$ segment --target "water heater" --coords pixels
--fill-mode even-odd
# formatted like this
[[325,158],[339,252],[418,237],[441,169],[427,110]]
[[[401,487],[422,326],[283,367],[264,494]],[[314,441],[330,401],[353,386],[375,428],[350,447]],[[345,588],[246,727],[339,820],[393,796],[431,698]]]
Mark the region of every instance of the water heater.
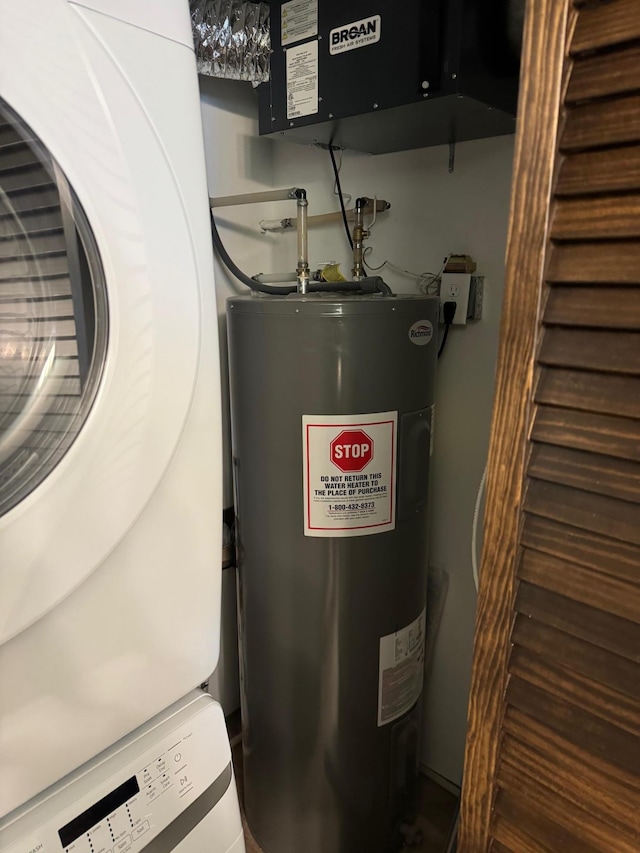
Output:
[[266,853],[387,853],[398,850],[415,815],[420,705],[423,677],[427,562],[427,505],[437,344],[438,298],[426,297],[296,295],[285,297],[236,297],[228,302],[233,449],[237,519],[243,727],[246,814],[250,828]]

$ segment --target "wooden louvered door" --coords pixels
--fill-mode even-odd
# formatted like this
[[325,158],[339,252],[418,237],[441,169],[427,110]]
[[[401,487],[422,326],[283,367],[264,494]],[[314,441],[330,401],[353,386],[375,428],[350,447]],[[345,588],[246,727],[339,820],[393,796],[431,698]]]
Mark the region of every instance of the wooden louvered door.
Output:
[[459,848],[462,853],[639,853],[640,837],[640,0],[572,3],[567,0],[530,0],[526,25],[504,308],[493,425]]

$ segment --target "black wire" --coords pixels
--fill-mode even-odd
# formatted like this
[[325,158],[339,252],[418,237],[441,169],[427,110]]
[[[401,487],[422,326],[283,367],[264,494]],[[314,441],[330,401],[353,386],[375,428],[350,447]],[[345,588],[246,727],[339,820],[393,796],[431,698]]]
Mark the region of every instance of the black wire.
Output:
[[446,323],[443,335],[438,352],[437,357],[439,360],[442,355],[444,350],[448,335],[449,329],[452,323]]
[[333,147],[330,143],[329,146],[329,151],[335,177],[335,181],[338,192],[342,215],[345,229],[348,241],[351,248],[353,251],[353,242],[348,224],[346,212],[343,195],[340,182],[339,173],[336,162]]

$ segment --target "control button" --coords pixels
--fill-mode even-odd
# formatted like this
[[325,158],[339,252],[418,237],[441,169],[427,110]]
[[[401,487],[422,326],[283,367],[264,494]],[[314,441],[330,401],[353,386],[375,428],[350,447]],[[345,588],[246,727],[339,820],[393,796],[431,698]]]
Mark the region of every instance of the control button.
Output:
[[171,786],[172,782],[170,778],[165,774],[164,774],[159,781],[163,790],[165,790]]
[[180,752],[176,752],[174,756],[174,760],[176,763],[182,760],[182,756]]
[[145,821],[134,829],[132,834],[134,840],[136,839],[146,832],[150,827],[149,821]]
[[189,785],[190,781],[187,775],[181,775],[179,778],[179,784],[181,788],[183,788]]
[[149,784],[153,780],[154,776],[148,767],[143,770],[142,781],[143,786]]
[[166,762],[163,758],[162,760],[158,760],[156,763],[156,770],[158,774],[162,774],[162,773],[166,772]]
[[109,848],[103,843],[94,844],[90,847],[91,853],[112,853],[111,847]]
[[117,843],[113,849],[114,853],[125,853],[131,846],[132,840],[130,835],[126,835]]
[[89,834],[89,838],[91,849],[91,853],[112,853],[111,849],[115,840],[114,838],[110,837],[106,825],[98,825],[98,827],[91,830]]
[[86,836],[82,836],[70,844],[70,845],[64,849],[70,853],[90,853],[91,848],[89,840]]

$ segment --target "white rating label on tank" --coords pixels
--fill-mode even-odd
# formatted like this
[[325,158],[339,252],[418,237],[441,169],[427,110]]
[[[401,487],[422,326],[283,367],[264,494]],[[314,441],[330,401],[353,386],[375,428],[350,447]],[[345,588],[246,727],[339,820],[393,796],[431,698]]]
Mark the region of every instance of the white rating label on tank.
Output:
[[318,537],[340,537],[368,535],[395,529],[397,411],[373,414],[319,416],[304,415],[302,419],[303,441],[304,535]]
[[380,639],[378,726],[382,726],[398,718],[409,711],[418,699],[422,691],[424,670],[425,628],[425,609],[414,622],[404,628]]

